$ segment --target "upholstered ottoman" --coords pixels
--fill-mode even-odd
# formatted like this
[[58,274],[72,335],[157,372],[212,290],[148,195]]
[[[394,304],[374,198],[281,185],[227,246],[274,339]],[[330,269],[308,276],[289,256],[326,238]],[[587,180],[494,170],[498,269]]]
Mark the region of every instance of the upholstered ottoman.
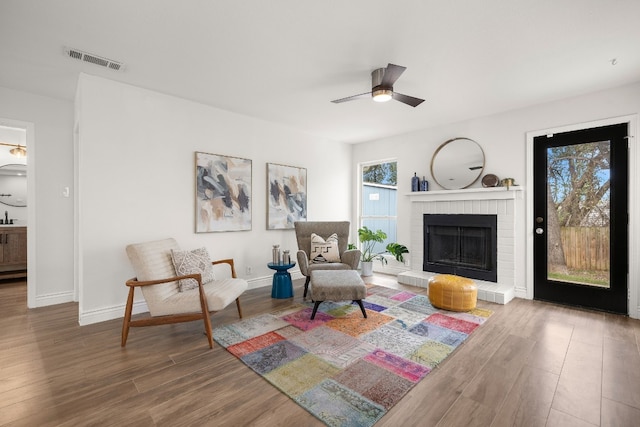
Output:
[[476,308],[477,298],[477,286],[473,280],[455,275],[445,274],[440,274],[429,279],[428,288],[428,294],[431,304],[435,307],[452,311],[468,311]]
[[310,272],[310,297],[315,302],[311,317],[312,321],[321,302],[329,300],[336,301],[351,300],[358,303],[364,317],[367,317],[362,301],[366,296],[366,287],[357,270],[315,270]]

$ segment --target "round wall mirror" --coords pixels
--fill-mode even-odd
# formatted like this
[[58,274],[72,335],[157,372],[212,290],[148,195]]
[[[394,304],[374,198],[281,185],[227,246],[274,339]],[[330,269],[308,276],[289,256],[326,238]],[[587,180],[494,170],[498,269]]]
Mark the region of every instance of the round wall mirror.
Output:
[[0,166],[0,203],[10,206],[17,207],[27,207],[27,180],[26,165],[20,164],[8,164]]
[[462,189],[471,186],[482,174],[484,167],[484,152],[478,143],[468,138],[455,138],[447,141],[438,147],[433,156],[431,163],[431,174],[436,183],[445,189]]

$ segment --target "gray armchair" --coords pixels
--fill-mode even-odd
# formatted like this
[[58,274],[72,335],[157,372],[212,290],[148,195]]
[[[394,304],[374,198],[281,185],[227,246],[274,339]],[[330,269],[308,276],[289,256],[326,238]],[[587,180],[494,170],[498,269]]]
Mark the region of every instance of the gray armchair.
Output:
[[[306,298],[310,279],[311,271],[316,270],[356,270],[362,253],[358,249],[348,250],[349,231],[350,223],[347,221],[308,221],[306,222],[295,222],[294,224],[298,246],[297,259],[301,272],[306,278],[304,290],[304,298]],[[340,262],[310,263],[311,243],[311,236],[312,232],[326,239],[335,232],[338,237],[338,250],[340,257]]]

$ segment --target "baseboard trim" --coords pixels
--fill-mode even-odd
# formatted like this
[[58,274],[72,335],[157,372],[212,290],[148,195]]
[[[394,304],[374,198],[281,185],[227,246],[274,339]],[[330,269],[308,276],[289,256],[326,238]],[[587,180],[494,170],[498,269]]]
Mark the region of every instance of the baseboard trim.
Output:
[[[249,289],[254,289],[263,287],[272,286],[273,280],[273,276],[265,276],[257,278],[251,279],[247,279],[249,285]],[[290,273],[292,280],[296,280],[306,278],[299,270],[292,270],[288,273]]]
[[273,285],[272,284],[272,276],[263,276],[263,277],[248,279],[247,280],[249,286],[248,289],[255,289]]
[[[79,322],[80,326],[103,322],[124,317],[125,304],[114,306],[106,307],[79,313]],[[136,314],[148,312],[148,308],[145,301],[138,301],[133,303],[132,314]]]
[[35,301],[35,307],[42,307],[70,302],[74,302],[74,295],[73,291],[66,291],[64,292],[54,293],[42,295],[37,295]]
[[517,298],[526,299],[530,299],[527,294],[527,289],[525,288],[520,288],[516,287],[515,289],[514,287],[515,297]]

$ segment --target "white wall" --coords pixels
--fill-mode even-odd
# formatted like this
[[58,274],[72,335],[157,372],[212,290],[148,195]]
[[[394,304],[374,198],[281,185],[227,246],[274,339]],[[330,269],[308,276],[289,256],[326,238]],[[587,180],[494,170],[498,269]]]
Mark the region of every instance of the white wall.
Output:
[[[29,220],[28,228],[29,238],[29,303],[31,307],[73,301],[73,207],[72,198],[64,198],[61,191],[65,187],[72,187],[73,175],[73,103],[0,87],[0,123],[11,125],[13,121],[26,124],[33,131],[33,135],[28,135],[29,195],[35,195],[34,200],[29,200],[30,218],[36,218],[35,224]],[[32,172],[37,163],[37,174]]]
[[[88,92],[79,97],[78,109],[84,118],[81,149],[97,151],[85,160],[80,178],[87,195],[85,214],[78,225],[89,223],[82,238],[84,263],[78,266],[78,281],[84,284],[86,296],[81,308],[87,320],[120,316],[125,292],[124,280],[132,275],[122,247],[129,242],[172,235],[186,248],[205,244],[214,255],[233,255],[238,259],[240,275],[251,265],[255,273],[248,278],[254,287],[271,277],[265,266],[272,243],[295,249],[293,231],[266,231],[266,161],[308,167],[309,185],[309,220],[348,218],[357,205],[357,163],[397,157],[400,193],[410,192],[410,178],[415,171],[431,180],[431,190],[436,188],[429,175],[430,158],[436,147],[450,137],[463,136],[475,139],[483,146],[487,159],[485,173],[514,177],[518,183],[526,185],[526,132],[638,113],[640,109],[640,83],[579,97],[353,146],[353,158],[349,146],[316,138],[271,124],[174,98],[83,75],[81,86]],[[34,248],[37,261],[30,270],[31,306],[41,306],[74,300],[74,242],[73,103],[0,87],[0,118],[33,124],[34,133],[29,150],[29,165],[37,164],[37,175],[32,173],[36,224],[29,229],[37,229]],[[181,169],[193,168],[193,151],[204,151],[253,159],[253,230],[249,232],[193,234],[193,182],[190,172],[181,175]],[[409,222],[399,221],[398,242],[409,242]],[[410,202],[399,195],[399,215],[410,215]],[[638,263],[631,263],[632,276],[640,278]],[[62,197],[63,187],[71,187],[71,198]],[[123,148],[132,150],[132,154],[117,154]],[[639,240],[636,232],[630,241],[633,246]],[[640,305],[637,289],[634,295],[635,306]],[[639,222],[637,209],[631,221]],[[93,176],[91,168],[96,168],[101,174]]]
[[[398,218],[410,218],[410,200],[402,195],[410,192],[410,180],[415,171],[420,176],[425,175],[430,184],[430,190],[440,189],[430,175],[430,163],[433,153],[442,142],[455,137],[466,137],[477,141],[485,151],[486,162],[483,174],[492,173],[501,178],[512,177],[518,183],[527,187],[527,133],[621,116],[636,115],[640,112],[640,83],[573,98],[424,130],[409,134],[354,145],[352,169],[357,170],[358,164],[392,157],[398,159],[398,177],[399,183]],[[640,305],[637,278],[640,279],[640,268],[632,262],[629,282],[632,298],[630,305],[630,314],[637,316]],[[531,296],[531,284],[525,268],[517,268],[521,272],[516,279],[516,295],[523,297]],[[518,231],[521,246],[516,252],[529,255],[525,237],[532,228],[523,221]],[[398,242],[410,242],[410,221],[398,220]],[[632,177],[631,188],[632,205],[640,187],[637,177]],[[638,137],[630,139],[634,147],[631,160],[638,166]],[[639,230],[640,214],[637,208],[633,213],[631,230]],[[629,240],[632,245],[639,239],[636,232]],[[481,187],[479,180],[472,187]],[[354,179],[354,193],[358,182]],[[356,202],[352,204],[355,213]],[[463,100],[462,93],[457,95]],[[352,222],[358,219],[355,215]]]
[[[130,243],[172,237],[185,249],[205,246],[213,258],[231,257],[235,259],[238,275],[247,279],[252,287],[270,284],[273,271],[267,269],[273,243],[284,249],[297,250],[294,230],[266,230],[267,185],[266,180],[266,162],[307,168],[308,184],[308,220],[342,220],[351,218],[351,146],[318,138],[269,123],[166,95],[88,75],[80,75],[76,100],[78,133],[77,151],[78,250],[80,301],[80,323],[85,324],[122,316],[127,290],[123,282],[134,276],[123,248]],[[252,159],[252,230],[242,232],[194,233],[195,151]],[[253,274],[245,275],[246,267],[252,267]]]

